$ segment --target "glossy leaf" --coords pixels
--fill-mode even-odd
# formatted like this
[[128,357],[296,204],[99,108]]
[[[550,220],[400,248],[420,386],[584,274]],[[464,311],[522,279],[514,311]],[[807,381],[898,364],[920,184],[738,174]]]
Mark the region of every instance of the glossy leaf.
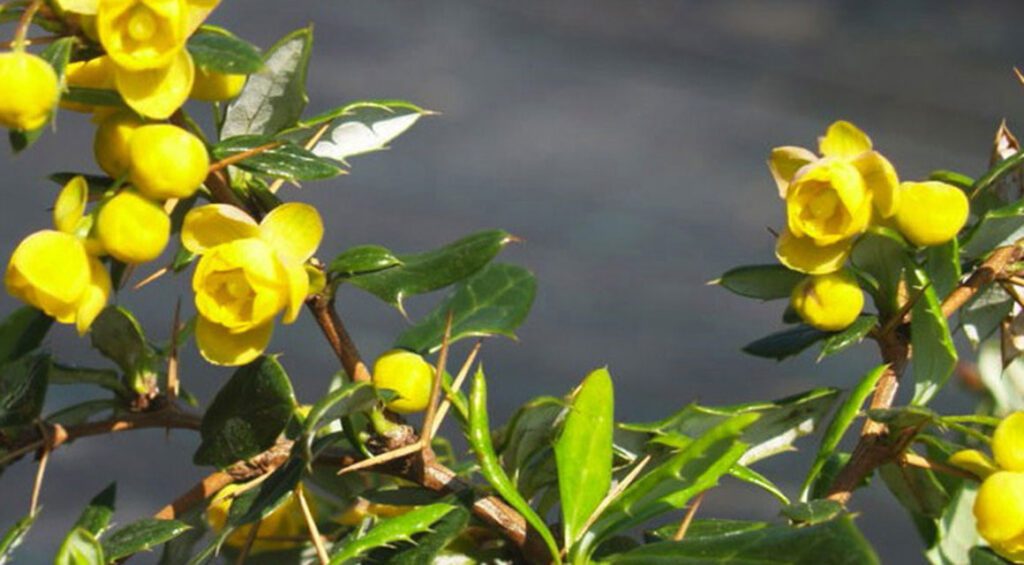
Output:
[[93,347],[109,359],[113,361],[128,375],[133,372],[139,367],[145,364],[150,354],[150,349],[147,343],[141,326],[130,311],[122,307],[116,306],[108,306],[100,314],[93,323],[90,330],[90,337]]
[[941,298],[948,296],[956,287],[961,276],[960,252],[957,240],[953,239],[944,244],[926,248],[924,252],[925,259],[924,264],[925,269],[936,290],[937,295]]
[[62,96],[62,101],[92,106],[115,107],[120,107],[125,106],[124,100],[116,90],[90,88],[70,86]]
[[932,471],[911,466],[889,463],[879,467],[879,474],[899,502],[912,513],[931,518],[940,518],[951,501],[950,496]]
[[306,75],[312,47],[312,28],[303,28],[284,37],[265,54],[261,69],[250,76],[239,96],[228,105],[221,131],[221,139],[249,134],[272,135],[294,125],[299,119],[308,101],[305,88]]
[[478,368],[473,380],[470,396],[470,417],[468,435],[469,443],[478,460],[481,474],[502,497],[525,518],[527,522],[543,539],[551,553],[554,561],[560,563],[559,549],[547,525],[517,490],[501,466],[493,448],[487,411],[487,387],[483,371]]
[[295,400],[290,381],[283,368],[274,358],[264,356],[238,370],[217,394],[204,415],[201,426],[202,442],[194,457],[196,465],[211,465],[226,467],[239,460],[255,456],[273,445],[291,418]]
[[1011,296],[999,285],[990,285],[983,288],[963,307],[959,311],[959,320],[965,336],[974,348],[978,348],[982,342],[992,335],[1006,316],[1010,314],[1015,302]]
[[870,293],[883,318],[898,311],[898,298],[900,281],[903,275],[905,260],[909,252],[903,237],[891,230],[876,227],[875,230],[865,234],[856,242],[851,255],[851,261],[867,284],[865,287]]
[[106,563],[103,548],[95,536],[81,528],[74,528],[67,536],[62,544],[54,561],[55,565],[102,565]]
[[914,305],[911,314],[911,346],[914,352],[913,365],[913,372],[915,384],[913,402],[921,405],[926,404],[945,383],[955,367],[957,360],[957,355],[947,323],[934,287],[930,283],[926,273],[920,267],[908,268],[908,279],[911,295],[922,293]]
[[[1011,244],[1024,236],[1024,202],[1016,202],[989,211],[964,234],[960,241],[960,250],[963,256],[969,259],[979,259],[987,254],[997,247]],[[1014,158],[1020,158],[1023,154],[1019,154]]]
[[998,162],[989,169],[985,174],[978,178],[971,190],[971,195],[975,196],[980,194],[987,190],[1008,174],[1019,167],[1024,163],[1024,153],[1018,153]]
[[754,341],[743,347],[744,352],[754,356],[778,360],[797,355],[816,343],[832,336],[833,332],[825,332],[804,324],[800,324],[780,331]]
[[810,469],[801,489],[801,499],[806,500],[817,477],[827,462],[834,454],[839,444],[851,425],[857,417],[864,403],[873,392],[879,380],[887,369],[889,365],[881,365],[867,373],[850,393],[834,415],[823,435],[820,446]]
[[45,419],[48,424],[59,424],[65,427],[84,423],[96,415],[107,412],[112,413],[119,409],[123,408],[123,402],[113,399],[94,399],[75,404],[61,409],[48,415]]
[[350,562],[376,548],[387,546],[401,542],[412,542],[415,535],[427,532],[432,530],[432,526],[459,507],[449,503],[437,503],[419,507],[405,514],[382,520],[360,538],[342,540],[339,544],[341,549],[332,555],[330,561],[330,565],[339,565]]
[[958,172],[946,170],[936,170],[929,173],[929,180],[932,180],[947,183],[963,190],[968,190],[974,185],[975,181],[973,178]]
[[371,383],[363,382],[345,384],[330,392],[315,403],[310,410],[303,423],[303,429],[304,441],[303,446],[307,461],[312,461],[312,447],[318,427],[324,418],[332,420],[357,412],[367,410],[381,400]]
[[34,515],[26,516],[19,520],[5,532],[2,538],[0,538],[0,565],[10,562],[13,553],[22,542],[33,524],[38,514]]
[[188,39],[187,48],[197,66],[207,70],[228,74],[251,74],[260,71],[263,65],[263,59],[259,51],[255,46],[224,31],[203,28]]
[[37,309],[26,306],[17,309],[5,318],[0,325],[0,364],[14,360],[26,354],[39,347],[53,323],[52,319]]
[[413,546],[404,549],[389,557],[387,561],[391,565],[427,565],[442,562],[439,555],[445,547],[463,532],[470,520],[470,513],[464,508],[456,505],[452,510],[434,524],[427,533],[417,537]]
[[738,463],[729,470],[729,475],[737,479],[760,488],[773,496],[783,504],[788,506],[791,502],[784,492],[774,483],[766,477],[751,468]]
[[116,495],[116,483],[112,483],[93,498],[80,515],[74,526],[83,529],[98,538],[107,528],[113,515]]
[[564,532],[564,547],[569,548],[579,537],[588,519],[609,491],[612,477],[612,459],[614,412],[614,396],[612,380],[606,367],[594,371],[586,377],[571,399],[568,412],[561,434],[555,442],[554,449],[558,472],[558,482]]
[[275,143],[280,144],[269,149],[265,149],[233,164],[236,167],[253,172],[292,181],[323,179],[331,178],[343,172],[337,166],[290,142],[276,141],[263,135],[243,135],[229,138],[217,143],[211,150],[213,157],[218,160],[230,158],[243,153]]
[[833,334],[825,340],[818,358],[819,361],[824,358],[838,353],[863,341],[868,335],[878,324],[878,320],[877,316],[871,315],[862,315],[855,320],[850,326],[843,330]]
[[234,499],[228,512],[227,523],[231,528],[235,528],[258,521],[267,516],[286,502],[296,488],[302,475],[303,466],[300,461],[293,459],[273,472],[269,477],[257,486],[243,493]]
[[30,424],[40,415],[45,399],[47,388],[47,374],[50,364],[49,356],[31,355],[19,358],[0,367],[0,428]]
[[412,255],[400,255],[401,265],[379,271],[353,276],[347,280],[352,284],[373,294],[388,303],[401,309],[404,298],[440,289],[465,279],[482,268],[495,257],[502,248],[514,239],[510,234],[499,230],[490,230],[476,233],[433,251]]
[[806,525],[812,525],[829,521],[837,517],[844,512],[844,506],[838,502],[827,499],[823,499],[789,505],[781,510],[781,514],[795,523]]
[[519,492],[530,499],[540,488],[554,484],[557,479],[557,470],[552,452],[556,437],[561,429],[562,416],[568,409],[563,399],[545,396],[533,399],[519,408],[503,428],[495,434],[496,450],[506,471]]
[[317,155],[346,164],[349,157],[386,149],[391,141],[412,127],[422,117],[432,113],[408,102],[383,100],[355,102],[300,122],[297,127],[284,134],[302,145],[312,133],[329,123],[324,134],[311,150]]
[[497,263],[486,266],[467,279],[433,310],[415,325],[404,332],[397,338],[395,346],[426,354],[440,349],[444,337],[448,314],[452,316],[450,344],[468,337],[500,335],[515,339],[514,330],[524,321],[530,310],[536,293],[536,281],[532,273],[518,266]]
[[70,385],[93,384],[109,390],[126,397],[130,395],[130,391],[121,380],[117,372],[113,370],[76,367],[53,362],[48,373],[49,384],[60,385]]
[[644,545],[630,551],[607,557],[604,562],[611,564],[659,565],[695,563],[771,563],[777,565],[809,565],[827,562],[831,565],[877,565],[879,561],[873,550],[847,514],[834,520],[812,526],[796,527],[755,523],[759,526],[744,530],[739,529],[720,535],[697,536],[688,533],[686,539],[678,542],[667,541]]
[[807,275],[791,270],[782,265],[776,264],[756,265],[739,267],[729,270],[710,284],[717,284],[730,291],[741,296],[766,300],[789,298],[793,290]]
[[337,256],[331,263],[328,269],[328,273],[336,277],[348,277],[353,275],[370,273],[396,266],[401,265],[402,261],[389,250],[381,246],[375,245],[362,245],[348,249]]
[[118,528],[103,538],[102,544],[104,553],[108,560],[112,561],[121,559],[142,551],[146,551],[167,542],[188,530],[189,526],[182,522],[175,520],[161,520],[153,518],[145,518]]

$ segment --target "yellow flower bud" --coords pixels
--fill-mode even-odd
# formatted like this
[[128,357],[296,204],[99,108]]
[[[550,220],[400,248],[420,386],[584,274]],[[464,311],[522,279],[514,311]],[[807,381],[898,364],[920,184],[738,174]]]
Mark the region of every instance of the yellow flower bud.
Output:
[[238,74],[228,74],[205,70],[197,67],[190,97],[197,100],[208,101],[222,101],[235,98],[241,91],[245,84],[248,75]]
[[128,111],[119,111],[101,120],[94,137],[94,156],[101,169],[112,177],[117,178],[127,173],[130,167],[130,157],[129,153],[130,141],[133,135],[138,128],[144,125],[143,121],[133,113]]
[[[255,540],[250,549],[250,554],[272,551],[277,551],[301,547],[306,543],[307,530],[304,515],[297,497],[292,493],[272,512],[261,520]],[[233,496],[241,487],[234,483],[220,490],[210,503],[205,514],[212,530],[219,534],[225,527]],[[255,524],[247,524],[234,530],[224,542],[229,546],[239,550],[245,546]],[[315,500],[300,486],[311,511],[316,514]]]
[[[101,56],[85,61],[70,62],[65,69],[65,81],[68,87],[76,87],[113,90],[115,88],[114,81],[114,67],[111,60],[108,56]],[[86,113],[96,111],[96,106],[61,100],[60,106],[65,109]]]
[[799,284],[794,290],[791,297],[792,306],[804,321],[815,328],[825,331],[836,331],[844,329],[854,322],[861,312],[864,304],[863,292],[852,275],[844,270],[829,274],[810,276]]
[[58,78],[52,66],[40,57],[26,52],[15,51],[0,54],[0,84],[4,85],[3,93],[0,97],[0,125],[11,129],[22,130],[34,130],[44,125],[49,118],[57,102],[59,91]]
[[787,224],[790,232],[797,237],[808,237],[820,246],[827,246],[850,238],[861,233],[866,229],[871,217],[871,199],[861,174],[851,163],[838,160],[822,160],[804,167],[790,184],[786,192]]
[[966,223],[969,213],[969,202],[967,196],[959,189],[951,185],[936,181],[925,182],[905,182],[900,185],[900,204],[896,216],[897,225],[901,233],[914,244],[920,246],[932,246],[945,243],[953,239]]
[[949,464],[972,473],[981,479],[985,478],[999,470],[990,458],[980,451],[972,449],[965,449],[957,452],[950,456],[948,460]]
[[398,398],[388,403],[387,407],[394,412],[403,413],[412,413],[424,410],[429,402],[435,370],[422,356],[408,351],[396,349],[386,352],[375,361],[373,372],[373,383],[376,388],[393,390],[398,394]]
[[995,552],[1014,562],[1024,562],[1024,473],[1001,471],[990,476],[983,481],[978,491],[973,510],[978,532],[990,545]]
[[189,17],[187,3],[181,0],[101,0],[97,15],[97,28],[103,47],[118,66],[133,71],[167,67],[184,47],[189,33]]
[[96,224],[97,235],[107,253],[123,262],[131,264],[143,263],[157,258],[166,247],[170,233],[170,220],[163,208],[133,191],[125,190],[113,197],[100,208]]
[[209,168],[209,160],[206,149],[199,138],[176,126],[165,124],[140,126],[131,137],[129,146],[131,182],[144,195],[155,200],[175,198],[186,198],[194,194],[205,179]]
[[1024,471],[1024,412],[1016,412],[1003,419],[997,427],[993,435],[992,449],[995,460],[1000,468],[1010,471]]

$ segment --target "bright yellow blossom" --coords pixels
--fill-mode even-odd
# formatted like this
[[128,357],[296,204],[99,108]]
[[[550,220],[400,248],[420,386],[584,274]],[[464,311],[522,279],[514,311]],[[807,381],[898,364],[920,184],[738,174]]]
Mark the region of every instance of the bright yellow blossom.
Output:
[[286,203],[274,209],[258,224],[238,208],[222,204],[213,204],[195,208],[186,215],[182,229],[182,243],[188,250],[201,255],[192,281],[198,315],[196,338],[201,353],[210,363],[235,366],[250,362],[263,352],[270,340],[275,316],[284,311],[283,322],[290,323],[296,319],[309,290],[309,280],[303,265],[314,253],[322,238],[323,226],[319,213],[311,206],[299,203]]
[[170,219],[162,207],[131,190],[124,190],[109,200],[100,208],[96,222],[96,231],[103,248],[113,257],[125,263],[136,264],[150,261],[160,256],[168,243],[170,232]]
[[[251,554],[297,548],[302,546],[308,538],[306,522],[299,501],[293,492],[278,507],[259,522],[259,529],[250,550]],[[220,490],[207,508],[206,517],[213,531],[218,534],[224,529],[234,494],[241,488],[235,483]],[[255,524],[248,524],[234,530],[224,542],[229,546],[239,550],[245,546]],[[303,494],[312,510],[315,514],[315,502],[308,494]]]
[[239,74],[228,74],[205,70],[197,67],[195,78],[190,97],[197,100],[208,101],[223,101],[235,98],[241,91],[247,79],[247,75]]
[[4,85],[3,92],[0,96],[0,125],[11,129],[22,130],[34,130],[45,124],[57,102],[59,92],[58,78],[52,66],[40,57],[23,51],[0,53],[0,84]]
[[902,205],[896,216],[896,222],[900,232],[917,246],[931,246],[943,244],[953,239],[966,223],[969,213],[969,201],[964,192],[954,186],[936,181],[925,182],[905,182],[900,185],[900,196]]
[[194,194],[207,176],[209,165],[209,158],[205,147],[200,139],[183,129],[170,124],[156,124],[139,127],[131,137],[129,145],[131,183],[144,195],[155,200],[175,198],[186,198]]
[[84,177],[76,177],[62,189],[54,208],[54,220],[57,230],[41,230],[29,236],[18,245],[9,262],[5,276],[5,285],[11,295],[41,310],[61,323],[75,324],[79,334],[84,334],[107,302],[111,289],[110,276],[97,258],[89,254],[82,235],[83,222],[88,222],[84,215],[88,189]]
[[102,119],[97,127],[94,138],[94,156],[101,169],[112,177],[117,178],[127,173],[130,166],[130,156],[129,151],[130,141],[135,131],[140,127],[144,125],[144,121],[130,111],[118,111]]
[[852,250],[853,240],[849,239],[829,245],[819,246],[812,239],[804,237],[796,237],[786,227],[776,243],[776,255],[782,264],[793,270],[813,275],[827,274],[841,269]]
[[119,66],[115,70],[115,83],[118,91],[129,106],[138,113],[149,118],[162,120],[170,117],[187,99],[193,85],[195,69],[191,55],[183,48],[177,52],[168,66],[151,69],[133,70]]
[[845,161],[822,160],[806,167],[790,184],[786,194],[787,216],[787,225],[793,236],[810,238],[816,245],[826,246],[848,239],[865,231],[871,218],[871,200],[862,177],[857,169]]
[[861,313],[864,303],[863,293],[855,278],[847,271],[838,271],[830,274],[810,276],[799,284],[792,292],[791,303],[794,309],[805,322],[814,327],[826,331],[836,331],[844,329],[854,322]]
[[107,53],[120,68],[136,71],[168,67],[184,46],[189,33],[189,18],[187,5],[184,0],[99,0],[97,16],[97,26],[101,42]]
[[[68,64],[65,71],[65,81],[67,86],[74,87],[111,90],[115,89],[114,78],[114,66],[109,56],[102,56],[83,61],[72,62]],[[97,110],[97,106],[63,100],[59,103],[62,108],[78,112],[88,113]]]
[[373,383],[376,388],[394,390],[399,396],[386,405],[390,410],[400,413],[412,413],[424,410],[429,402],[435,370],[422,356],[406,350],[396,349],[382,354],[375,362],[373,372]]
[[986,478],[979,488],[973,509],[978,532],[998,554],[1015,563],[1024,563],[1024,473],[1011,471],[999,471]]

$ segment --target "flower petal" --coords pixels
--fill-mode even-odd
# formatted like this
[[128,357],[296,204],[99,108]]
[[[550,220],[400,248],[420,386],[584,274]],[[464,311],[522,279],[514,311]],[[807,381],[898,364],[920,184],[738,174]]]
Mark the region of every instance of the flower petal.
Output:
[[187,0],[188,26],[188,34],[190,35],[198,29],[220,2],[220,0]]
[[247,214],[237,207],[225,204],[211,204],[193,208],[185,217],[181,231],[182,242],[186,249],[194,253],[200,254],[213,247],[239,239],[258,237],[260,231],[255,221]]
[[54,204],[53,219],[55,227],[61,232],[73,234],[84,214],[88,196],[88,186],[84,177],[79,175],[69,181],[60,192]]
[[950,456],[948,460],[949,464],[972,473],[981,479],[985,478],[999,470],[991,459],[983,453],[974,449],[965,449],[957,452]]
[[865,133],[850,122],[839,120],[829,126],[824,137],[819,138],[819,151],[824,157],[845,158],[850,158],[872,149],[872,144],[870,139]]
[[249,331],[240,333],[232,333],[226,328],[199,316],[196,325],[196,341],[201,354],[209,362],[216,365],[237,366],[246,364],[257,358],[266,348],[269,343],[273,329],[273,323],[268,323],[254,328]]
[[817,160],[817,156],[809,150],[801,147],[789,146],[773,147],[768,163],[769,169],[777,185],[780,197],[785,198],[788,186],[799,169],[811,162]]
[[992,448],[995,460],[1002,469],[1013,471],[1024,471],[1024,412],[1015,412],[1003,419],[997,427],[993,435]]
[[825,246],[817,246],[811,238],[794,236],[787,228],[779,237],[776,248],[776,255],[780,262],[791,269],[809,274],[819,275],[837,271],[842,267],[850,253],[853,240],[849,239]]
[[186,49],[181,49],[168,67],[136,71],[129,70],[118,66],[115,71],[115,82],[119,92],[129,106],[143,116],[161,120],[169,118],[187,99],[194,81],[194,62]]
[[286,264],[297,264],[305,262],[314,254],[322,239],[324,230],[322,220],[317,210],[308,204],[293,202],[280,205],[264,217],[259,227],[260,237],[272,247]]
[[285,267],[288,276],[289,290],[289,299],[286,312],[283,318],[284,323],[291,323],[296,319],[300,312],[306,298],[309,293],[309,277],[304,267],[300,264],[292,264]]
[[109,274],[101,262],[96,257],[89,257],[90,271],[90,282],[79,302],[76,317],[76,328],[80,336],[84,335],[88,330],[95,319],[104,308],[108,300],[112,287],[112,283]]
[[29,236],[19,244],[11,257],[6,276],[8,291],[13,295],[29,302],[55,317],[65,317],[78,302],[90,280],[88,259],[83,244],[73,236],[53,230],[43,230]]
[[860,172],[867,190],[871,194],[875,208],[881,217],[886,218],[893,216],[897,211],[899,203],[899,179],[893,166],[886,158],[876,151],[869,151],[863,153],[853,160],[853,164]]

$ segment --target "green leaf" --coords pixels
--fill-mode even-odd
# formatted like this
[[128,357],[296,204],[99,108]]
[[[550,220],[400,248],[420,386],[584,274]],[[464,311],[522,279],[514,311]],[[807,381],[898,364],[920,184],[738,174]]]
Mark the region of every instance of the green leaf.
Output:
[[408,102],[389,100],[375,101],[359,101],[324,113],[299,123],[296,128],[285,133],[286,137],[303,145],[315,127],[317,131],[326,124],[330,124],[321,139],[311,148],[314,154],[346,164],[349,157],[386,149],[391,141],[409,129],[422,117],[433,113]]
[[7,563],[10,559],[13,552],[22,542],[33,524],[38,514],[23,517],[15,523],[12,527],[8,529],[0,540],[0,565]]
[[94,416],[104,412],[114,412],[123,407],[123,403],[114,399],[94,399],[71,405],[46,416],[45,421],[50,424],[59,424],[65,427],[84,423]]
[[805,527],[796,527],[759,523],[747,530],[738,530],[720,535],[692,536],[688,533],[686,539],[677,542],[667,541],[644,545],[630,551],[607,557],[604,562],[609,564],[674,565],[717,563],[791,565],[877,565],[879,561],[873,550],[847,514],[832,521]]
[[750,343],[743,347],[742,351],[754,356],[778,360],[797,355],[816,343],[832,336],[833,332],[825,332],[804,324],[800,324],[790,328],[774,333]]
[[236,528],[262,519],[273,512],[288,500],[297,486],[302,475],[303,464],[295,459],[289,461],[275,471],[265,480],[256,487],[245,492],[234,499],[228,513],[227,522],[231,528]]
[[0,366],[0,428],[31,424],[40,415],[45,399],[47,387],[47,374],[50,364],[50,357],[42,355],[29,355]]
[[924,267],[939,297],[946,297],[955,289],[961,276],[960,252],[957,240],[953,239],[944,244],[926,248],[924,252],[925,261]]
[[791,501],[780,488],[766,477],[749,467],[737,463],[729,471],[729,475],[737,479],[748,483],[758,487],[772,495],[784,505],[790,505]]
[[903,274],[905,259],[908,254],[908,248],[901,235],[889,229],[876,227],[861,237],[854,246],[851,256],[851,261],[865,282],[883,319],[899,310],[898,300],[899,286]]
[[878,320],[877,316],[871,315],[862,315],[855,320],[849,327],[832,335],[825,340],[818,358],[819,361],[829,356],[833,355],[861,342],[878,324]]
[[403,300],[407,297],[440,289],[465,279],[482,268],[496,256],[503,247],[514,240],[513,236],[501,230],[490,230],[476,233],[436,250],[419,254],[399,256],[401,265],[374,272],[355,275],[348,279],[350,283],[372,294],[403,311]]
[[1010,562],[1003,559],[995,553],[988,547],[976,546],[969,551],[969,555],[970,565],[1006,565]]
[[439,559],[439,554],[450,543],[463,532],[469,522],[470,514],[466,509],[460,506],[456,506],[448,513],[431,527],[430,531],[420,536],[415,540],[415,544],[389,557],[387,561],[390,565],[431,565],[444,561]]
[[842,504],[833,500],[823,499],[789,505],[781,510],[781,514],[798,524],[812,525],[832,520],[844,512]]
[[[746,413],[729,418],[693,440],[690,444],[664,462],[640,476],[616,498],[609,505],[582,541],[591,548],[598,542],[614,534],[642,524],[649,520],[674,509],[682,509],[692,497],[715,486],[722,475],[727,473],[740,459],[749,447],[740,440],[743,432],[761,416],[756,413]],[[586,556],[586,548],[580,551]]]
[[879,467],[879,474],[899,502],[912,513],[934,519],[942,516],[946,508],[951,503],[951,497],[931,470],[891,463]]
[[39,347],[53,323],[53,319],[33,307],[24,306],[14,311],[0,323],[0,364],[14,360],[30,352]]
[[487,387],[483,371],[479,367],[473,381],[470,396],[470,418],[467,438],[478,460],[481,473],[502,497],[525,518],[527,522],[543,539],[551,553],[555,563],[561,563],[559,550],[553,536],[544,521],[533,509],[517,490],[501,466],[493,448],[487,411]]
[[777,264],[769,264],[738,267],[728,271],[710,284],[717,284],[738,295],[765,300],[789,298],[795,286],[805,279],[806,275]]
[[368,410],[380,400],[375,387],[365,381],[345,384],[329,393],[314,404],[307,415],[303,425],[303,447],[307,462],[312,462],[312,447],[319,424],[323,418],[328,417],[332,421],[352,413]]
[[[740,520],[716,519],[696,519],[692,522],[686,532],[685,539],[690,540],[709,537],[717,537],[764,529],[773,526],[766,522],[755,522]],[[645,539],[649,543],[672,540],[679,527],[679,523],[673,522],[645,533]]]
[[913,369],[915,384],[913,404],[925,405],[946,382],[956,365],[957,355],[947,323],[934,287],[929,281],[927,274],[919,267],[908,268],[908,281],[912,298],[917,292],[922,294],[914,304],[911,314],[911,347],[914,352]]
[[228,33],[202,28],[188,39],[187,48],[197,66],[209,71],[228,74],[251,74],[260,71],[263,65],[263,60],[259,50],[255,46]]
[[570,548],[579,537],[588,519],[609,491],[612,477],[613,416],[614,396],[612,380],[606,367],[591,372],[584,380],[571,399],[568,413],[560,435],[555,443],[554,449],[558,472],[558,480],[564,531],[564,547]]
[[974,185],[975,181],[973,178],[958,172],[946,170],[937,170],[929,173],[929,180],[942,182],[953,185],[962,190],[968,190]]
[[858,415],[864,403],[874,390],[878,381],[888,368],[888,365],[881,365],[868,372],[861,380],[838,409],[832,419],[822,438],[820,446],[811,467],[801,489],[801,499],[806,500],[818,475],[835,452],[844,435]]
[[1009,315],[1015,302],[1011,296],[999,285],[989,285],[980,290],[967,304],[959,310],[959,320],[965,336],[974,348],[978,348],[984,340],[991,336],[1000,325],[1004,318]]
[[119,107],[125,106],[124,100],[116,90],[90,88],[70,86],[62,96],[62,101],[70,102],[92,106]]
[[237,461],[252,457],[271,447],[288,424],[296,403],[289,379],[282,366],[272,357],[262,356],[248,365],[239,368],[218,393],[204,415],[201,426],[202,442],[194,457],[195,464],[226,467]]
[[147,367],[151,353],[140,325],[131,312],[121,306],[107,306],[91,325],[90,336],[93,347],[106,357],[114,362],[128,375],[134,374],[143,367]]
[[112,391],[123,397],[128,397],[131,393],[119,377],[117,372],[113,370],[76,367],[56,363],[52,364],[48,373],[49,384],[60,385],[70,385],[93,384]]
[[[62,81],[70,56],[72,48],[76,38],[72,37],[65,37],[52,42],[45,50],[40,53],[40,57],[52,66],[59,80]],[[46,123],[31,131],[9,130],[9,136],[10,142],[15,153],[25,150],[37,141],[51,121],[56,113],[56,106],[49,115]]]
[[970,195],[974,197],[981,194],[1015,169],[1021,166],[1024,161],[1024,153],[1018,153],[995,164],[983,175],[975,182],[971,190]]
[[515,339],[514,330],[524,321],[530,310],[536,293],[536,280],[528,270],[512,265],[497,263],[486,266],[463,282],[440,304],[414,326],[408,329],[397,338],[394,346],[425,354],[440,349],[444,336],[449,312],[452,317],[450,344],[468,337],[500,335]]
[[[982,218],[961,237],[960,244],[960,252],[966,259],[979,259],[998,247],[1011,244],[1024,236],[1024,202],[1017,202],[987,211]],[[1023,154],[1019,154],[1013,157],[1018,160]]]
[[107,528],[113,515],[116,495],[116,483],[112,483],[93,498],[80,515],[74,526],[83,529],[98,538]]
[[971,554],[973,547],[979,544],[982,540],[978,532],[972,510],[976,495],[976,486],[964,481],[961,488],[957,489],[953,499],[941,517],[936,522],[938,534],[935,546],[927,553],[931,556],[933,551],[942,563],[973,563]]
[[330,565],[341,565],[369,552],[375,548],[387,546],[401,542],[412,542],[415,535],[431,531],[432,526],[459,507],[452,504],[443,502],[419,507],[403,515],[382,520],[364,535],[354,539],[345,539],[340,542],[341,550],[331,555]]
[[210,151],[216,160],[226,159],[254,149],[278,143],[277,146],[267,149],[234,163],[236,167],[253,172],[292,181],[323,179],[331,178],[343,172],[337,166],[290,142],[278,141],[262,135],[242,135],[229,138],[219,142]]
[[331,263],[328,269],[330,275],[336,277],[347,277],[358,274],[370,273],[396,266],[401,265],[402,261],[389,250],[381,246],[375,245],[362,245],[348,249],[337,256]]
[[148,550],[165,543],[183,533],[190,528],[187,524],[176,520],[162,520],[151,518],[145,518],[119,528],[104,538],[102,545],[108,560],[115,561],[142,551]]
[[76,528],[71,531],[62,544],[54,561],[55,565],[102,565],[106,563],[103,548],[95,537],[87,531],[81,528]]
[[305,89],[306,75],[311,52],[313,35],[311,27],[295,31],[283,38],[265,54],[261,69],[250,76],[239,96],[227,106],[221,133],[223,139],[246,134],[272,135],[294,125],[299,119],[308,101]]
[[555,484],[557,480],[557,470],[552,453],[554,443],[561,427],[558,422],[564,421],[562,415],[567,412],[567,407],[562,399],[551,397],[539,397],[528,402],[519,408],[503,429],[495,434],[497,446],[496,451],[500,456],[503,466],[519,492],[526,498],[532,498],[537,491],[543,487]]

